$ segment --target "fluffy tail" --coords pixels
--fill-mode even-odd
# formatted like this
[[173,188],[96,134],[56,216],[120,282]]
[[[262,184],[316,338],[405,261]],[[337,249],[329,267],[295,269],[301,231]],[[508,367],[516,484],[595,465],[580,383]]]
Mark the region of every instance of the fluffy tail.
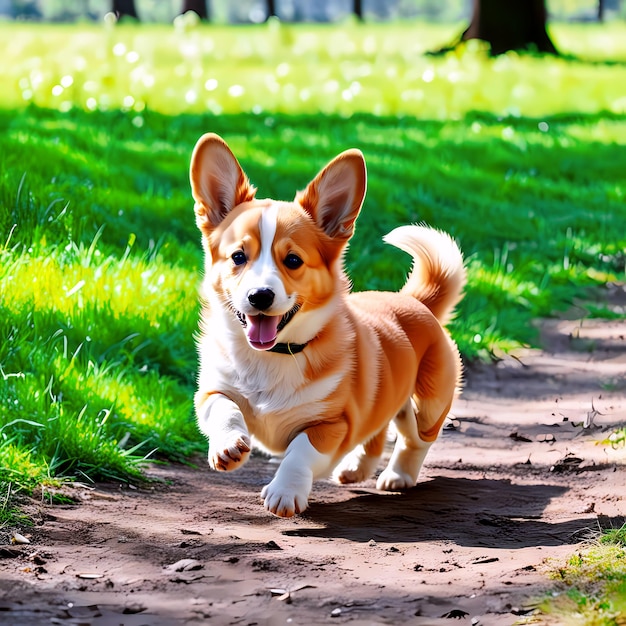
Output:
[[453,238],[445,232],[423,226],[411,225],[398,227],[384,237],[384,241],[395,246],[411,255],[414,261],[413,267],[401,292],[412,296],[425,304],[440,322],[443,326],[451,319],[455,305],[460,301],[466,280],[466,273],[462,253]]

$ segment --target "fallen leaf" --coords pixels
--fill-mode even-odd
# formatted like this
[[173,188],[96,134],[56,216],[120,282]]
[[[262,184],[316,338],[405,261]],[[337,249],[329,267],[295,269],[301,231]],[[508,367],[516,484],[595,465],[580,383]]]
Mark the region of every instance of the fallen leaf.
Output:
[[560,473],[573,471],[577,471],[580,465],[583,461],[583,459],[576,456],[569,452],[566,456],[559,460],[553,465],[551,466],[550,471],[553,472]]
[[172,572],[177,572],[190,571],[202,569],[205,566],[197,560],[187,558],[189,559],[182,559],[172,564],[168,565],[165,569]]
[[171,582],[189,584],[201,579],[205,578],[205,575],[200,573],[189,573],[185,574],[183,571],[182,575],[178,575],[170,577],[169,579]]
[[532,440],[524,435],[520,435],[517,431],[510,434],[509,437],[515,441],[522,442],[531,442]]
[[70,619],[77,620],[92,619],[97,618],[102,616],[102,613],[98,605],[90,605],[86,606],[73,606],[65,609],[65,613],[67,614]]
[[279,596],[284,594],[288,591],[287,590],[282,588],[270,588],[269,591],[272,596],[276,596],[277,595]]
[[510,612],[514,615],[518,616],[522,616],[529,615],[535,612],[536,611],[536,607],[526,608],[521,608],[513,607]]
[[469,614],[468,612],[458,609],[454,609],[442,615],[441,614],[441,618],[454,619],[462,619],[466,618]]
[[29,539],[19,533],[15,532],[12,535],[11,539],[11,543],[14,544],[19,544],[24,545],[29,544],[31,543]]
[[304,583],[296,586],[290,589],[282,588],[272,588],[268,589],[272,596],[279,596],[277,599],[282,601],[287,600],[290,595],[307,588],[315,588],[314,585]]
[[487,557],[479,559],[472,561],[472,564],[485,564],[499,561],[499,557]]

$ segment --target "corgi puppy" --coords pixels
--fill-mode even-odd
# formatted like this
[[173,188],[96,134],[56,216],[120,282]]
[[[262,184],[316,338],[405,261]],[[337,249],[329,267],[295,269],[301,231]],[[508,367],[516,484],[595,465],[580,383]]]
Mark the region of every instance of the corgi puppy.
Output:
[[256,191],[226,143],[217,134],[204,134],[197,143],[191,159],[190,178],[196,218],[206,257],[201,323],[199,387],[195,397],[198,425],[209,441],[208,461],[213,470],[232,471],[245,464],[254,440],[270,451],[284,456],[272,480],[260,493],[267,511],[288,518],[306,509],[313,480],[332,474],[341,483],[361,482],[374,474],[384,448],[388,426],[393,420],[398,435],[389,463],[376,480],[377,489],[396,491],[414,486],[429,447],[437,437],[460,383],[461,365],[458,349],[443,327],[460,298],[466,277],[462,254],[450,235],[422,226],[401,226],[384,239],[413,256],[414,266],[401,292],[351,292],[342,259],[366,193],[366,169],[363,154],[351,149],[337,156],[290,202],[256,198]]

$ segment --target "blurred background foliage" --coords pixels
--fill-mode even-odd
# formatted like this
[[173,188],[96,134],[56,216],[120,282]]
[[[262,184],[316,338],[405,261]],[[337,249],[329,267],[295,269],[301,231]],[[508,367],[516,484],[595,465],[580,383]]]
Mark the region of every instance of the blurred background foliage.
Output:
[[[364,18],[373,21],[390,21],[404,19],[421,19],[429,21],[451,22],[470,19],[473,0],[362,0]],[[109,0],[76,0],[70,3],[65,0],[0,0],[0,16],[16,19],[56,21],[92,20],[99,21],[112,9],[113,3]],[[351,15],[354,9],[354,0],[275,0],[276,11],[281,19],[287,21],[310,21],[329,22],[340,21]],[[267,2],[263,0],[207,0],[206,5],[212,21],[219,23],[259,23],[267,19]],[[599,10],[599,0],[547,0],[546,5],[551,19],[562,20],[591,21],[597,19]],[[182,12],[185,4],[183,0],[135,0],[134,4],[139,18],[146,22],[170,22]],[[617,19],[626,17],[626,7],[622,0],[601,0],[604,19]]]

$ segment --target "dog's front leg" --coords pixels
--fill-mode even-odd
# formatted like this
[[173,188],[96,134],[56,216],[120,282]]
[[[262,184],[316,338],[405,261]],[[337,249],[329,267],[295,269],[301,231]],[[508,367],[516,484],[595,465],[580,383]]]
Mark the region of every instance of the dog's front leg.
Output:
[[220,393],[213,393],[207,397],[197,410],[198,424],[201,430],[209,440],[208,460],[211,467],[216,470],[223,471],[231,471],[243,465],[248,458],[251,448],[251,439],[242,413],[236,403]]
[[282,517],[290,517],[305,510],[308,505],[308,499],[312,486],[313,480],[327,475],[332,468],[333,455],[329,453],[321,453],[312,443],[306,431],[297,435],[288,446],[283,459],[272,481],[264,487],[261,493],[265,508],[275,515]]

